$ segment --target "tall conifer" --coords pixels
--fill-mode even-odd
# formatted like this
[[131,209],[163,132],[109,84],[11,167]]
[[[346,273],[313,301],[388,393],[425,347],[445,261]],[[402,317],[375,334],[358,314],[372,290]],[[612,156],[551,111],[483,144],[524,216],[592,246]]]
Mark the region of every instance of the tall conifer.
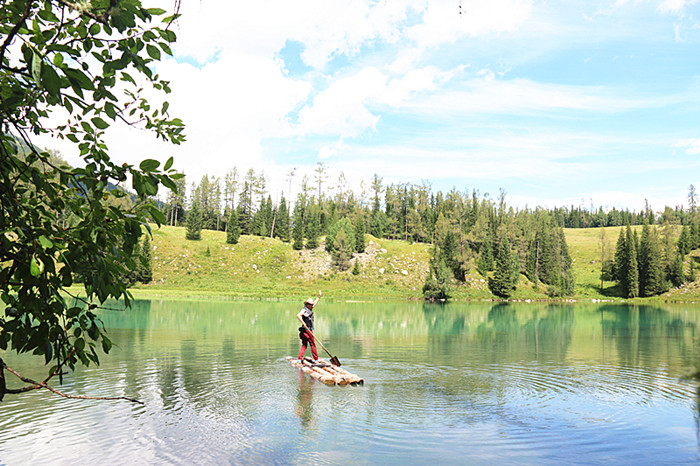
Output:
[[300,207],[296,207],[294,216],[293,237],[293,242],[292,246],[294,250],[299,250],[303,249],[304,244],[304,232],[303,211]]
[[506,237],[502,237],[497,248],[494,276],[489,278],[489,287],[492,293],[500,297],[507,298],[513,295],[516,289],[519,275],[515,258],[511,250],[510,242]]
[[320,222],[318,216],[312,215],[311,219],[306,230],[306,239],[307,237],[306,246],[307,249],[314,249],[319,246]]
[[283,195],[277,210],[277,214],[275,222],[275,227],[274,236],[280,238],[283,242],[288,242],[290,238],[289,231],[289,213],[286,201]]
[[626,244],[627,254],[626,252],[627,260],[626,266],[627,280],[627,286],[625,295],[629,298],[639,297],[639,273],[637,257],[637,236],[633,234],[629,223],[626,228]]
[[238,215],[236,209],[232,209],[228,219],[227,232],[227,237],[226,242],[229,244],[236,244],[238,243],[241,232]]
[[365,241],[365,222],[363,217],[359,216],[356,220],[355,229],[355,251],[359,253],[364,253],[366,248]]
[[187,215],[186,222],[186,239],[191,240],[201,240],[202,218],[200,209],[198,203],[195,201]]

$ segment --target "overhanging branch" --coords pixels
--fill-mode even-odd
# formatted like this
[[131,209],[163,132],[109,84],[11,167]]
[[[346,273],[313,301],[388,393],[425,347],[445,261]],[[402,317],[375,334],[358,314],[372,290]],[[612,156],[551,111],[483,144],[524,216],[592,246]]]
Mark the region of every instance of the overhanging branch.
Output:
[[[75,399],[98,400],[124,400],[140,404],[145,404],[142,402],[133,398],[123,397],[95,397],[80,395],[72,395],[66,394],[58,390],[43,383],[38,382],[23,376],[8,366],[0,358],[0,399],[1,401],[5,393],[13,394],[17,394],[37,389],[44,388],[56,394],[65,398]],[[6,389],[3,371],[4,369],[13,374],[21,380],[29,385],[19,389]]]

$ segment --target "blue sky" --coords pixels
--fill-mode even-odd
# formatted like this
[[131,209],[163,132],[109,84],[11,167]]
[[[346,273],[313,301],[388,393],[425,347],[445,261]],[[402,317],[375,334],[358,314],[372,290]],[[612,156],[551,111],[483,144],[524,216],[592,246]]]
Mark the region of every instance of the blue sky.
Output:
[[186,120],[188,143],[174,149],[137,135],[117,134],[110,146],[126,156],[167,158],[170,154],[192,182],[205,174],[221,176],[232,169],[264,171],[274,198],[287,189],[286,174],[296,167],[293,196],[304,173],[311,177],[318,161],[328,167],[330,189],[342,171],[358,193],[376,172],[386,182],[430,183],[434,190],[477,190],[495,198],[503,188],[510,204],[536,206],[581,205],[641,209],[647,198],[654,209],[685,204],[689,185],[700,186],[700,4],[687,0],[612,1],[444,0],[387,0],[229,1],[183,2],[174,57],[158,66],[159,73],[172,78],[171,111]]

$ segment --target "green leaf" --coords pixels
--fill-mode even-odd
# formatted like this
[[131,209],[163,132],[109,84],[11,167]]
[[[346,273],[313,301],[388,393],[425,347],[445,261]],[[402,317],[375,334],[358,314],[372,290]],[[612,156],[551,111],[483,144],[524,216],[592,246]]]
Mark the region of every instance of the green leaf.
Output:
[[112,346],[112,342],[104,335],[102,337],[102,345],[103,351],[107,354],[111,350]]
[[42,86],[52,95],[58,97],[61,87],[61,79],[59,76],[51,66],[44,66],[41,81]]
[[149,210],[153,219],[159,226],[164,223],[165,223],[165,217],[163,213],[156,207],[152,205],[150,207],[149,205]]
[[135,81],[131,75],[125,72],[122,72],[121,74],[121,78],[119,78],[123,81],[126,81],[131,83],[135,85],[136,84]]
[[149,44],[146,47],[148,55],[155,60],[160,60],[160,49],[153,45]]
[[173,193],[177,193],[177,186],[173,180],[169,177],[164,175],[161,179],[161,183],[167,188],[171,190]]
[[141,162],[139,166],[142,171],[146,172],[150,172],[154,171],[159,167],[160,163],[159,161],[152,159],[146,159]]
[[46,340],[44,344],[44,348],[45,364],[47,364],[52,360],[53,356],[53,348],[49,340]]
[[45,236],[43,235],[42,234],[39,238],[39,241],[43,248],[46,249],[53,247],[53,242]]
[[80,70],[73,68],[66,68],[64,71],[74,89],[78,88],[80,90],[79,94],[82,95],[82,89],[89,90],[91,91],[95,89],[93,81],[84,73]]
[[154,196],[158,193],[157,183],[152,178],[148,177],[143,177],[142,190],[144,190],[138,194],[144,194],[148,196]]
[[104,108],[106,114],[113,120],[116,118],[117,112],[117,107],[113,104],[110,102],[106,102]]
[[44,265],[42,261],[35,255],[33,255],[30,264],[30,272],[32,276],[37,277],[38,277],[43,273],[44,269]]
[[148,8],[146,11],[152,16],[159,16],[166,13],[166,10],[158,8]]
[[164,168],[162,169],[165,171],[166,171],[171,168],[172,165],[174,160],[172,156],[166,161]]
[[95,117],[91,119],[92,123],[99,129],[103,130],[109,127],[109,124],[99,117]]
[[40,85],[41,75],[41,68],[42,62],[41,58],[37,52],[33,52],[32,59],[31,73],[33,78],[37,85]]

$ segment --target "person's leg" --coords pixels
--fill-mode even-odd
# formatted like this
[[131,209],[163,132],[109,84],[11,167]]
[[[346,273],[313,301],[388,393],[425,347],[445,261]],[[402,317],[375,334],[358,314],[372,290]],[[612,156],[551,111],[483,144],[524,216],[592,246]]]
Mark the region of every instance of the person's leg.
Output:
[[300,350],[298,359],[301,360],[303,359],[304,354],[306,350],[307,344],[307,340],[305,339],[300,335],[302,343],[301,349]]
[[312,335],[310,339],[309,338],[309,343],[311,347],[312,355],[314,359],[314,360],[318,360],[318,356],[316,347],[315,342],[315,340]]

